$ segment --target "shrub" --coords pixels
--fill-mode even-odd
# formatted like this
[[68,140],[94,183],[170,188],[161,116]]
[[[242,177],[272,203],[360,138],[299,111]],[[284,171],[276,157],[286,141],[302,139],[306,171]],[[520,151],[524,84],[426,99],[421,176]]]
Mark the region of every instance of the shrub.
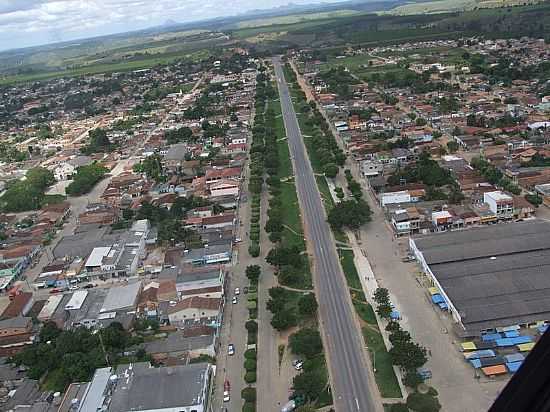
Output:
[[251,372],[255,372],[256,370],[257,363],[255,359],[246,359],[244,363],[244,367],[246,371]]
[[249,349],[245,351],[244,354],[245,359],[256,359],[257,357],[257,355],[256,350],[252,349]]
[[260,247],[258,243],[253,243],[249,246],[248,251],[249,255],[252,257],[258,257],[260,253]]
[[246,402],[243,406],[242,411],[245,412],[255,412],[256,410],[256,408],[255,403],[251,402]]
[[255,333],[256,333],[258,329],[258,323],[252,320],[248,320],[245,325],[246,328],[248,332]]
[[257,337],[255,333],[248,333],[247,342],[249,344],[256,344],[257,340]]
[[244,379],[247,384],[255,383],[256,381],[256,372],[252,371],[247,371],[245,374]]
[[397,404],[392,404],[390,408],[390,412],[409,412],[409,410],[407,406],[405,404],[401,403],[395,403]]
[[256,388],[253,388],[249,387],[251,388],[244,388],[241,392],[241,396],[245,401],[246,402],[255,402],[256,398]]
[[258,241],[260,236],[259,233],[255,232],[253,232],[251,231],[249,235],[250,240],[254,241]]
[[428,394],[423,394],[415,392],[410,394],[407,398],[407,407],[411,410],[417,412],[437,412],[442,408],[438,400],[438,399]]

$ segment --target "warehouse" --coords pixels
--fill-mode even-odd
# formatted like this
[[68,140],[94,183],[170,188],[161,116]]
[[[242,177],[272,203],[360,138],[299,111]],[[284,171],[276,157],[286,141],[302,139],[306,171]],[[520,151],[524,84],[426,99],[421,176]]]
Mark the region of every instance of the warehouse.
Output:
[[410,250],[445,301],[446,305],[459,326],[459,330],[463,336],[474,336],[486,331],[522,326],[540,321],[550,320],[550,222],[535,221],[498,225],[468,230],[436,234],[426,237],[411,238],[409,242]]

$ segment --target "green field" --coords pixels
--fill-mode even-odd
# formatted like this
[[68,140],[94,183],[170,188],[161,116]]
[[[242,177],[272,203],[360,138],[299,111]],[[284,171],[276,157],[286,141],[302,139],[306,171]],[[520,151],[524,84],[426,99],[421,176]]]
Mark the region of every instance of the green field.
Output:
[[360,11],[343,9],[341,10],[323,12],[298,14],[294,14],[285,16],[279,16],[267,18],[262,18],[241,22],[237,24],[237,28],[240,29],[263,27],[275,25],[284,25],[301,23],[310,21],[331,19],[336,18],[360,14]]
[[358,290],[362,290],[362,287],[356,267],[354,263],[354,253],[352,250],[348,250],[338,249],[338,253],[340,258],[340,262],[345,275],[349,287]]
[[354,305],[359,316],[366,324],[362,329],[364,339],[369,351],[373,366],[376,370],[375,375],[376,382],[382,397],[387,398],[398,398],[402,396],[401,390],[394,371],[390,355],[387,351],[381,334],[379,329],[377,323],[373,308],[365,302],[360,302],[354,299]]
[[48,71],[37,73],[14,75],[0,77],[0,85],[52,79],[67,77],[71,77],[104,73],[123,72],[149,68],[159,65],[164,65],[184,58],[195,61],[199,58],[204,58],[210,55],[209,51],[205,50],[194,53],[174,53],[123,62],[110,64],[97,64],[85,66],[73,69],[54,71]]

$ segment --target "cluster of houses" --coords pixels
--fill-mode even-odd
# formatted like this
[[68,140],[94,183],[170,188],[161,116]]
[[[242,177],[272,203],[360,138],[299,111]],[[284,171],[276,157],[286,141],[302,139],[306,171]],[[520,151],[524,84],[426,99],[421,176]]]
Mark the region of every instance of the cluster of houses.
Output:
[[[308,48],[299,52],[295,56],[318,101],[330,118],[348,153],[357,164],[379,202],[384,207],[397,235],[446,230],[533,217],[540,202],[550,206],[550,105],[550,97],[542,95],[539,79],[512,79],[508,82],[496,82],[490,73],[480,72],[469,63],[471,56],[480,56],[489,67],[497,66],[502,60],[521,55],[516,62],[521,69],[539,64],[543,56],[550,56],[550,48],[543,40],[523,38],[506,40],[477,40],[420,42],[380,48],[347,50],[335,63],[345,65],[346,60],[363,54],[377,60],[367,68],[374,72],[378,64],[385,68],[406,60],[409,65],[407,70],[420,76],[417,84],[404,85],[388,80],[383,83],[367,75],[349,83],[351,96],[344,98],[332,92],[323,75],[323,62],[314,60]],[[422,154],[427,152],[444,169],[450,172],[456,191],[460,192],[460,201],[434,200],[426,194],[434,190],[420,180],[389,179],[405,170],[414,171]],[[481,158],[498,171],[508,184],[484,175],[473,167],[473,158]],[[519,188],[514,194],[509,191],[510,185]],[[361,73],[361,68],[345,71]],[[415,60],[415,49],[422,50]],[[456,48],[462,48],[462,55],[456,53]]]
[[[164,337],[146,341],[141,346],[156,364],[172,365],[169,373],[144,363],[134,365],[135,385],[131,390],[142,392],[141,379],[155,379],[155,385],[164,380],[171,386],[176,378],[189,383],[189,391],[172,394],[179,410],[201,410],[206,407],[212,369],[208,364],[186,365],[188,359],[203,355],[216,356],[227,291],[228,277],[238,239],[241,186],[250,138],[249,122],[252,116],[256,81],[255,65],[253,60],[239,73],[225,73],[215,68],[189,77],[203,83],[196,91],[168,93],[159,100],[160,105],[153,112],[137,118],[130,114],[136,107],[127,101],[121,105],[122,116],[103,117],[109,139],[118,143],[116,150],[84,156],[75,149],[87,143],[84,139],[62,148],[53,155],[36,161],[53,172],[59,184],[68,184],[78,168],[99,161],[112,172],[84,203],[70,199],[29,215],[22,226],[20,215],[1,215],[4,238],[0,248],[0,288],[10,298],[0,315],[0,360],[13,355],[36,341],[41,323],[52,322],[63,330],[104,328],[115,322],[132,333],[137,320],[157,322]],[[19,406],[24,401],[37,405],[44,400],[35,382],[24,377],[23,373],[6,363],[0,365],[0,409]],[[98,399],[86,398],[84,387],[99,387],[112,398],[109,410],[117,410],[112,402],[120,402],[120,410],[125,410],[126,388],[116,395],[114,376],[127,373],[120,367],[99,369],[90,383],[71,385],[68,391],[77,391],[81,403],[97,404]],[[162,223],[159,219],[177,220],[178,229],[192,234],[187,240],[159,239]],[[209,115],[198,120],[188,115],[205,93],[211,97]],[[198,203],[177,214],[171,209],[183,199]],[[192,138],[171,140],[170,134],[183,128],[189,129]],[[134,73],[131,78],[138,83],[154,75],[154,69]],[[57,402],[71,406],[71,394],[60,399],[48,399],[44,405],[50,407]],[[158,175],[152,175],[143,165],[152,159],[158,162]],[[112,124],[129,123],[130,133],[120,133]],[[2,388],[7,388],[19,396],[2,397]],[[144,217],[143,207],[153,208],[155,215]],[[151,409],[158,405],[159,400],[150,399]],[[66,230],[58,231],[69,220],[71,226]],[[27,384],[33,391],[24,397]],[[33,276],[25,270],[33,264]],[[205,133],[210,125],[216,132]]]

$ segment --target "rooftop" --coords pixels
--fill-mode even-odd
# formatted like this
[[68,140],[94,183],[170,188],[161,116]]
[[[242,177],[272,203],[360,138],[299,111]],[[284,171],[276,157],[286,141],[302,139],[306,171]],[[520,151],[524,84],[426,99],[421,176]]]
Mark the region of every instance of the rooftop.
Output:
[[490,328],[544,320],[550,318],[550,238],[550,222],[535,221],[491,226],[477,229],[446,233],[413,240],[422,253],[433,274],[459,313],[466,329],[475,332]]
[[122,365],[118,367],[116,372],[120,381],[113,392],[108,412],[123,412],[135,410],[156,410],[197,405],[201,405],[207,395],[206,390],[210,365],[205,363],[193,364],[181,366],[154,368],[147,363],[138,363],[131,365]]

